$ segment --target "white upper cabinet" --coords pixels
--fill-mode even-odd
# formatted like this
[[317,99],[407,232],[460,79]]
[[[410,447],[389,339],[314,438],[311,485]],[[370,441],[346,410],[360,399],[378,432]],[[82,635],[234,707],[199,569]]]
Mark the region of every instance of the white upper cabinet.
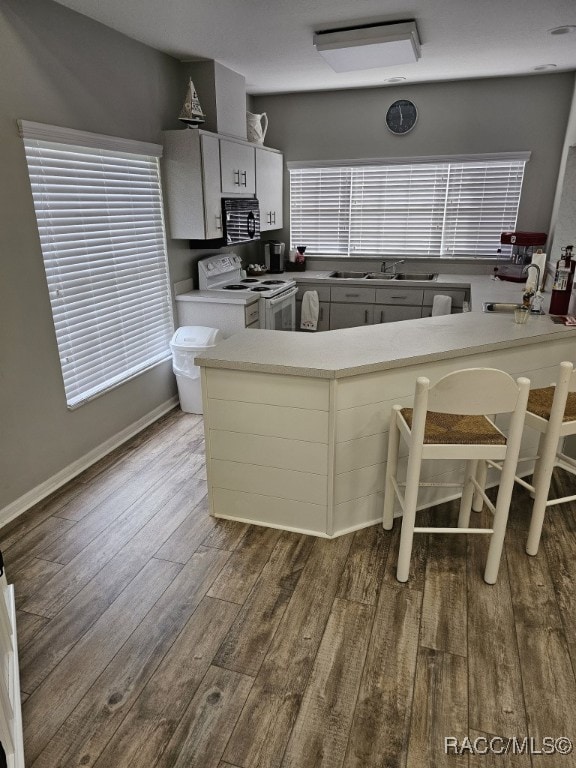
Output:
[[254,196],[256,188],[255,165],[255,151],[254,146],[220,138],[221,189],[223,195],[245,195]]
[[169,237],[176,239],[193,239],[204,240],[222,237],[219,142],[216,136],[193,129],[185,129],[163,132],[164,150],[162,166]]
[[221,195],[220,182],[220,154],[219,141],[216,136],[206,134],[201,136],[202,183],[204,195],[204,212],[205,234],[206,239],[219,238],[223,236]]
[[275,230],[283,227],[283,155],[277,151],[261,147],[256,147],[256,195],[259,201],[261,221],[260,225],[261,231]]
[[[258,197],[261,211],[261,231],[282,228],[282,189],[283,155],[276,150],[259,147],[244,141],[231,139],[199,129],[183,129],[163,132],[164,151],[162,161],[162,172],[168,236],[174,239],[203,240],[221,239],[224,235],[222,220],[222,197]],[[256,173],[258,172],[258,191],[256,185]]]

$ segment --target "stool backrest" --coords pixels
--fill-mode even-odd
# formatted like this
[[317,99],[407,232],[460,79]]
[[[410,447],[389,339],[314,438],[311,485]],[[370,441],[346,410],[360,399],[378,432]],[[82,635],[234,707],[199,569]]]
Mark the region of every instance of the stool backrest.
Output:
[[576,372],[572,363],[566,361],[560,363],[552,407],[550,415],[550,424],[561,424],[563,420],[568,394],[576,391]]
[[515,410],[519,395],[519,384],[508,374],[500,370],[488,368],[470,368],[449,373],[428,389],[427,411],[466,415],[485,415],[511,412]]

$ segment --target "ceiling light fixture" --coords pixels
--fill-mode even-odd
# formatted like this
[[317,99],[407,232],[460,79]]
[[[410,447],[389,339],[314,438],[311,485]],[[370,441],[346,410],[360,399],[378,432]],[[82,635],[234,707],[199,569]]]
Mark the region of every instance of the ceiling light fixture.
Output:
[[533,68],[533,71],[539,72],[552,70],[553,69],[557,68],[557,65],[553,64],[542,64],[544,65],[539,65]]
[[384,83],[392,84],[402,82],[404,82],[407,78],[398,76],[399,77],[394,77],[384,80]]
[[552,35],[562,35],[576,32],[576,25],[566,25],[560,26],[547,31]]
[[416,62],[420,56],[420,43],[415,21],[360,26],[314,33],[314,46],[336,72],[343,72],[408,64]]

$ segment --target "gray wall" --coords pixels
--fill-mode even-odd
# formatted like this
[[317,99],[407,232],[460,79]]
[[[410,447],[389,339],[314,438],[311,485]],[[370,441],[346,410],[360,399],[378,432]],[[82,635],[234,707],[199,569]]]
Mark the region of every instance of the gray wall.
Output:
[[[22,143],[15,122],[19,118],[146,141],[161,142],[161,130],[180,127],[176,117],[185,93],[186,77],[180,63],[48,0],[1,0],[0,13],[0,166],[2,170],[0,189],[0,314],[0,509],[170,399],[177,390],[169,362],[159,366],[73,412],[67,411],[42,259]],[[168,248],[172,281],[188,278],[197,255],[189,251],[186,242],[171,241]]]
[[[283,149],[286,161],[303,160],[321,160],[485,153],[531,150],[533,156],[527,165],[517,228],[536,231],[549,231],[551,215],[560,161],[573,92],[574,73],[505,78],[329,92],[253,97],[254,112],[266,112],[270,121],[265,144]],[[395,136],[386,129],[385,116],[389,104],[400,98],[412,99],[418,108],[419,119],[414,131],[404,136]],[[287,227],[282,236],[288,241]]]

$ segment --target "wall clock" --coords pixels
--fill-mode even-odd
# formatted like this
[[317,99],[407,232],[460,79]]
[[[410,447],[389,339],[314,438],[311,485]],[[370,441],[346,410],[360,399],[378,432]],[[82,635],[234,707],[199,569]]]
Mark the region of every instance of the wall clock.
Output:
[[408,100],[398,100],[389,106],[386,116],[386,124],[390,131],[397,135],[402,135],[407,133],[413,129],[417,121],[418,113],[415,104]]

